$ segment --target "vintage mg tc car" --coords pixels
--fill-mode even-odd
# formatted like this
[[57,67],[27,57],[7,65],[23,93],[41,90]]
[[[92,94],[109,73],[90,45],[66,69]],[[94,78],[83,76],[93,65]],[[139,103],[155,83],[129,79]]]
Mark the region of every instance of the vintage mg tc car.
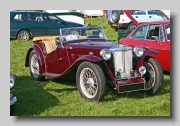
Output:
[[77,87],[80,94],[85,99],[98,101],[104,98],[106,87],[110,86],[119,93],[123,93],[127,92],[138,91],[145,92],[146,94],[153,95],[159,92],[163,82],[163,72],[161,67],[157,60],[152,57],[158,54],[155,50],[144,49],[139,46],[132,47],[114,43],[106,38],[103,27],[99,26],[87,26],[85,27],[81,27],[60,29],[60,36],[55,36],[37,37],[33,38],[34,45],[31,46],[27,52],[25,66],[30,68],[30,73],[33,78],[38,81],[43,81],[45,77],[52,78],[70,78],[76,80]]

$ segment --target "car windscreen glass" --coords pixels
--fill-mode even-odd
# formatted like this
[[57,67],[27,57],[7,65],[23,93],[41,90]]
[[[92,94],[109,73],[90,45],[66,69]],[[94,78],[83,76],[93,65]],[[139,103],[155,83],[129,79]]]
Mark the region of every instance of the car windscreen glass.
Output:
[[95,26],[96,27],[84,27],[68,28],[60,29],[60,36],[67,39],[66,40],[66,41],[69,40],[81,39],[90,38],[101,38],[106,39],[106,38],[103,27],[99,27]]
[[149,25],[144,25],[146,26],[142,26],[137,29],[133,35],[132,38],[141,39],[145,39],[147,34],[148,26]]

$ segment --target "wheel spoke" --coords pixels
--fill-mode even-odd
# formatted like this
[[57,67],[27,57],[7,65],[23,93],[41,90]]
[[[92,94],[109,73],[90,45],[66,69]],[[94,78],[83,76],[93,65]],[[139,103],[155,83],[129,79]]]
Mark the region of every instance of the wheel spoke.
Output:
[[95,96],[97,92],[97,87],[98,89],[97,84],[97,79],[95,73],[89,68],[85,68],[81,71],[80,76],[80,85],[83,92],[88,98],[91,98]]
[[38,78],[39,74],[39,68],[38,59],[36,54],[34,54],[31,58],[31,71],[34,77],[37,78]]
[[152,88],[155,82],[155,78],[156,80],[155,75],[155,71],[153,67],[150,63],[146,62],[144,64],[146,67],[147,71],[146,75],[147,77],[146,82],[147,80],[146,85],[146,90],[148,90]]

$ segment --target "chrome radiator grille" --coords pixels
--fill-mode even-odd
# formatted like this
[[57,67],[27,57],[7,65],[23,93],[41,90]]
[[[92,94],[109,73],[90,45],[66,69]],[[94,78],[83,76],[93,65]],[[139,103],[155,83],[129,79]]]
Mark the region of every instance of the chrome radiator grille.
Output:
[[121,50],[117,50],[117,49],[113,51],[113,55],[114,67],[115,71],[117,71],[121,73],[121,78],[126,78],[130,77],[130,72],[132,69],[132,49],[127,48],[129,49],[127,49],[125,48]]

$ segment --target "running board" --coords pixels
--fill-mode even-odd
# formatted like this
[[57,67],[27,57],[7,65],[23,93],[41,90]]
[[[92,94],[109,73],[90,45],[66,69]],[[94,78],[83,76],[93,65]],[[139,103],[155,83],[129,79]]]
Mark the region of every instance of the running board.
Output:
[[44,73],[41,75],[47,77],[52,78],[56,78],[60,76],[60,74],[48,73]]

